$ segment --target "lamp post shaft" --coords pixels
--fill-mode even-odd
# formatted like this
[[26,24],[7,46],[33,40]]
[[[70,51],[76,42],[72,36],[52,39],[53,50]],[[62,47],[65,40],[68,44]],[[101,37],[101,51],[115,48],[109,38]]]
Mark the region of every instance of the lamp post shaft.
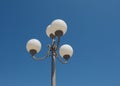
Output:
[[51,66],[52,66],[51,71],[51,86],[56,86],[56,60],[55,62],[56,56],[55,58],[54,52],[52,52],[52,56],[50,57],[52,57],[52,61]]

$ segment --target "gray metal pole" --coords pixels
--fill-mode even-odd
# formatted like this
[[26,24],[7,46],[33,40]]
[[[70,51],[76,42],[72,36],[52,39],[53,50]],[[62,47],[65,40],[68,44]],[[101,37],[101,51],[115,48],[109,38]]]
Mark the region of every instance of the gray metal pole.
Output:
[[56,63],[55,65],[56,61],[55,60],[56,58],[54,54],[54,52],[52,52],[52,60],[51,67],[52,65],[51,72],[51,86],[56,86]]

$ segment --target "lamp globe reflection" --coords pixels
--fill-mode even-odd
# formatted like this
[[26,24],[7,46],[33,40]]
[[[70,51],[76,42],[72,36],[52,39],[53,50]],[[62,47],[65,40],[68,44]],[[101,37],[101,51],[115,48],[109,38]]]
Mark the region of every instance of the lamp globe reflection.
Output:
[[[40,41],[36,39],[31,39],[27,42],[26,47],[27,51],[31,54],[32,58],[37,61],[45,59],[49,57],[51,57],[51,65],[52,63],[51,68],[51,86],[56,86],[56,59],[58,59],[61,63],[65,64],[68,63],[68,59],[73,55],[73,49],[70,45],[66,44],[62,45],[60,48],[60,49],[59,48],[60,42],[60,38],[65,34],[67,30],[67,26],[66,22],[60,19],[57,19],[55,20],[50,24],[47,26],[46,31],[46,35],[51,39],[51,43],[49,44],[48,45],[48,50],[45,55],[46,56],[40,57],[39,58],[35,56],[36,54],[40,52],[42,46]],[[58,49],[59,51],[60,50],[59,52],[58,54]],[[59,54],[60,52],[60,56]]]

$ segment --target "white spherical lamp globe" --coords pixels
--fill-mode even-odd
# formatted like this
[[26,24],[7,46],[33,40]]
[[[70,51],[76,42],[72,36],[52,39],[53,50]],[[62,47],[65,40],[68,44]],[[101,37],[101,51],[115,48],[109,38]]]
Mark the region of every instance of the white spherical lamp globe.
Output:
[[[66,32],[67,31],[67,25],[66,22],[60,19],[57,19],[53,21],[51,24],[53,28],[55,28],[55,30],[56,32],[55,33],[58,37],[60,33],[60,36],[64,35]],[[58,31],[59,31],[59,32]],[[61,32],[60,31],[61,31]],[[57,33],[58,32],[58,33]]]
[[66,60],[68,60],[73,54],[73,49],[70,45],[66,44],[65,44],[61,46],[60,49],[60,56],[64,58]]
[[53,26],[49,25],[48,26],[46,29],[46,33],[48,37],[54,37],[55,35],[55,29],[51,27]]
[[27,51],[33,55],[37,53],[41,50],[41,42],[39,40],[35,39],[31,39],[27,42],[26,47]]

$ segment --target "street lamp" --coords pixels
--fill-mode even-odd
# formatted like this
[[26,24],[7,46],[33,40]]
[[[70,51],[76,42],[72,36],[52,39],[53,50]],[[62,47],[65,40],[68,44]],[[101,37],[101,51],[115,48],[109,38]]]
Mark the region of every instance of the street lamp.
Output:
[[[51,38],[52,39],[52,43],[48,45],[48,50],[45,56],[40,58],[35,57],[35,54],[39,53],[41,49],[41,43],[40,41],[36,39],[32,39],[27,42],[26,47],[27,51],[31,54],[33,59],[39,61],[37,60],[42,60],[48,57],[51,57],[52,60],[51,67],[52,65],[51,70],[51,86],[56,86],[56,67],[55,62],[56,64],[55,60],[58,59],[61,63],[66,64],[71,56],[73,55],[73,49],[70,45],[66,44],[62,45],[60,48],[60,50],[59,48],[60,38],[66,33],[67,29],[67,25],[64,21],[60,19],[58,19],[54,20],[50,25],[49,24],[46,30],[46,32],[47,36]],[[59,50],[60,56],[62,57],[59,57],[58,50]]]

